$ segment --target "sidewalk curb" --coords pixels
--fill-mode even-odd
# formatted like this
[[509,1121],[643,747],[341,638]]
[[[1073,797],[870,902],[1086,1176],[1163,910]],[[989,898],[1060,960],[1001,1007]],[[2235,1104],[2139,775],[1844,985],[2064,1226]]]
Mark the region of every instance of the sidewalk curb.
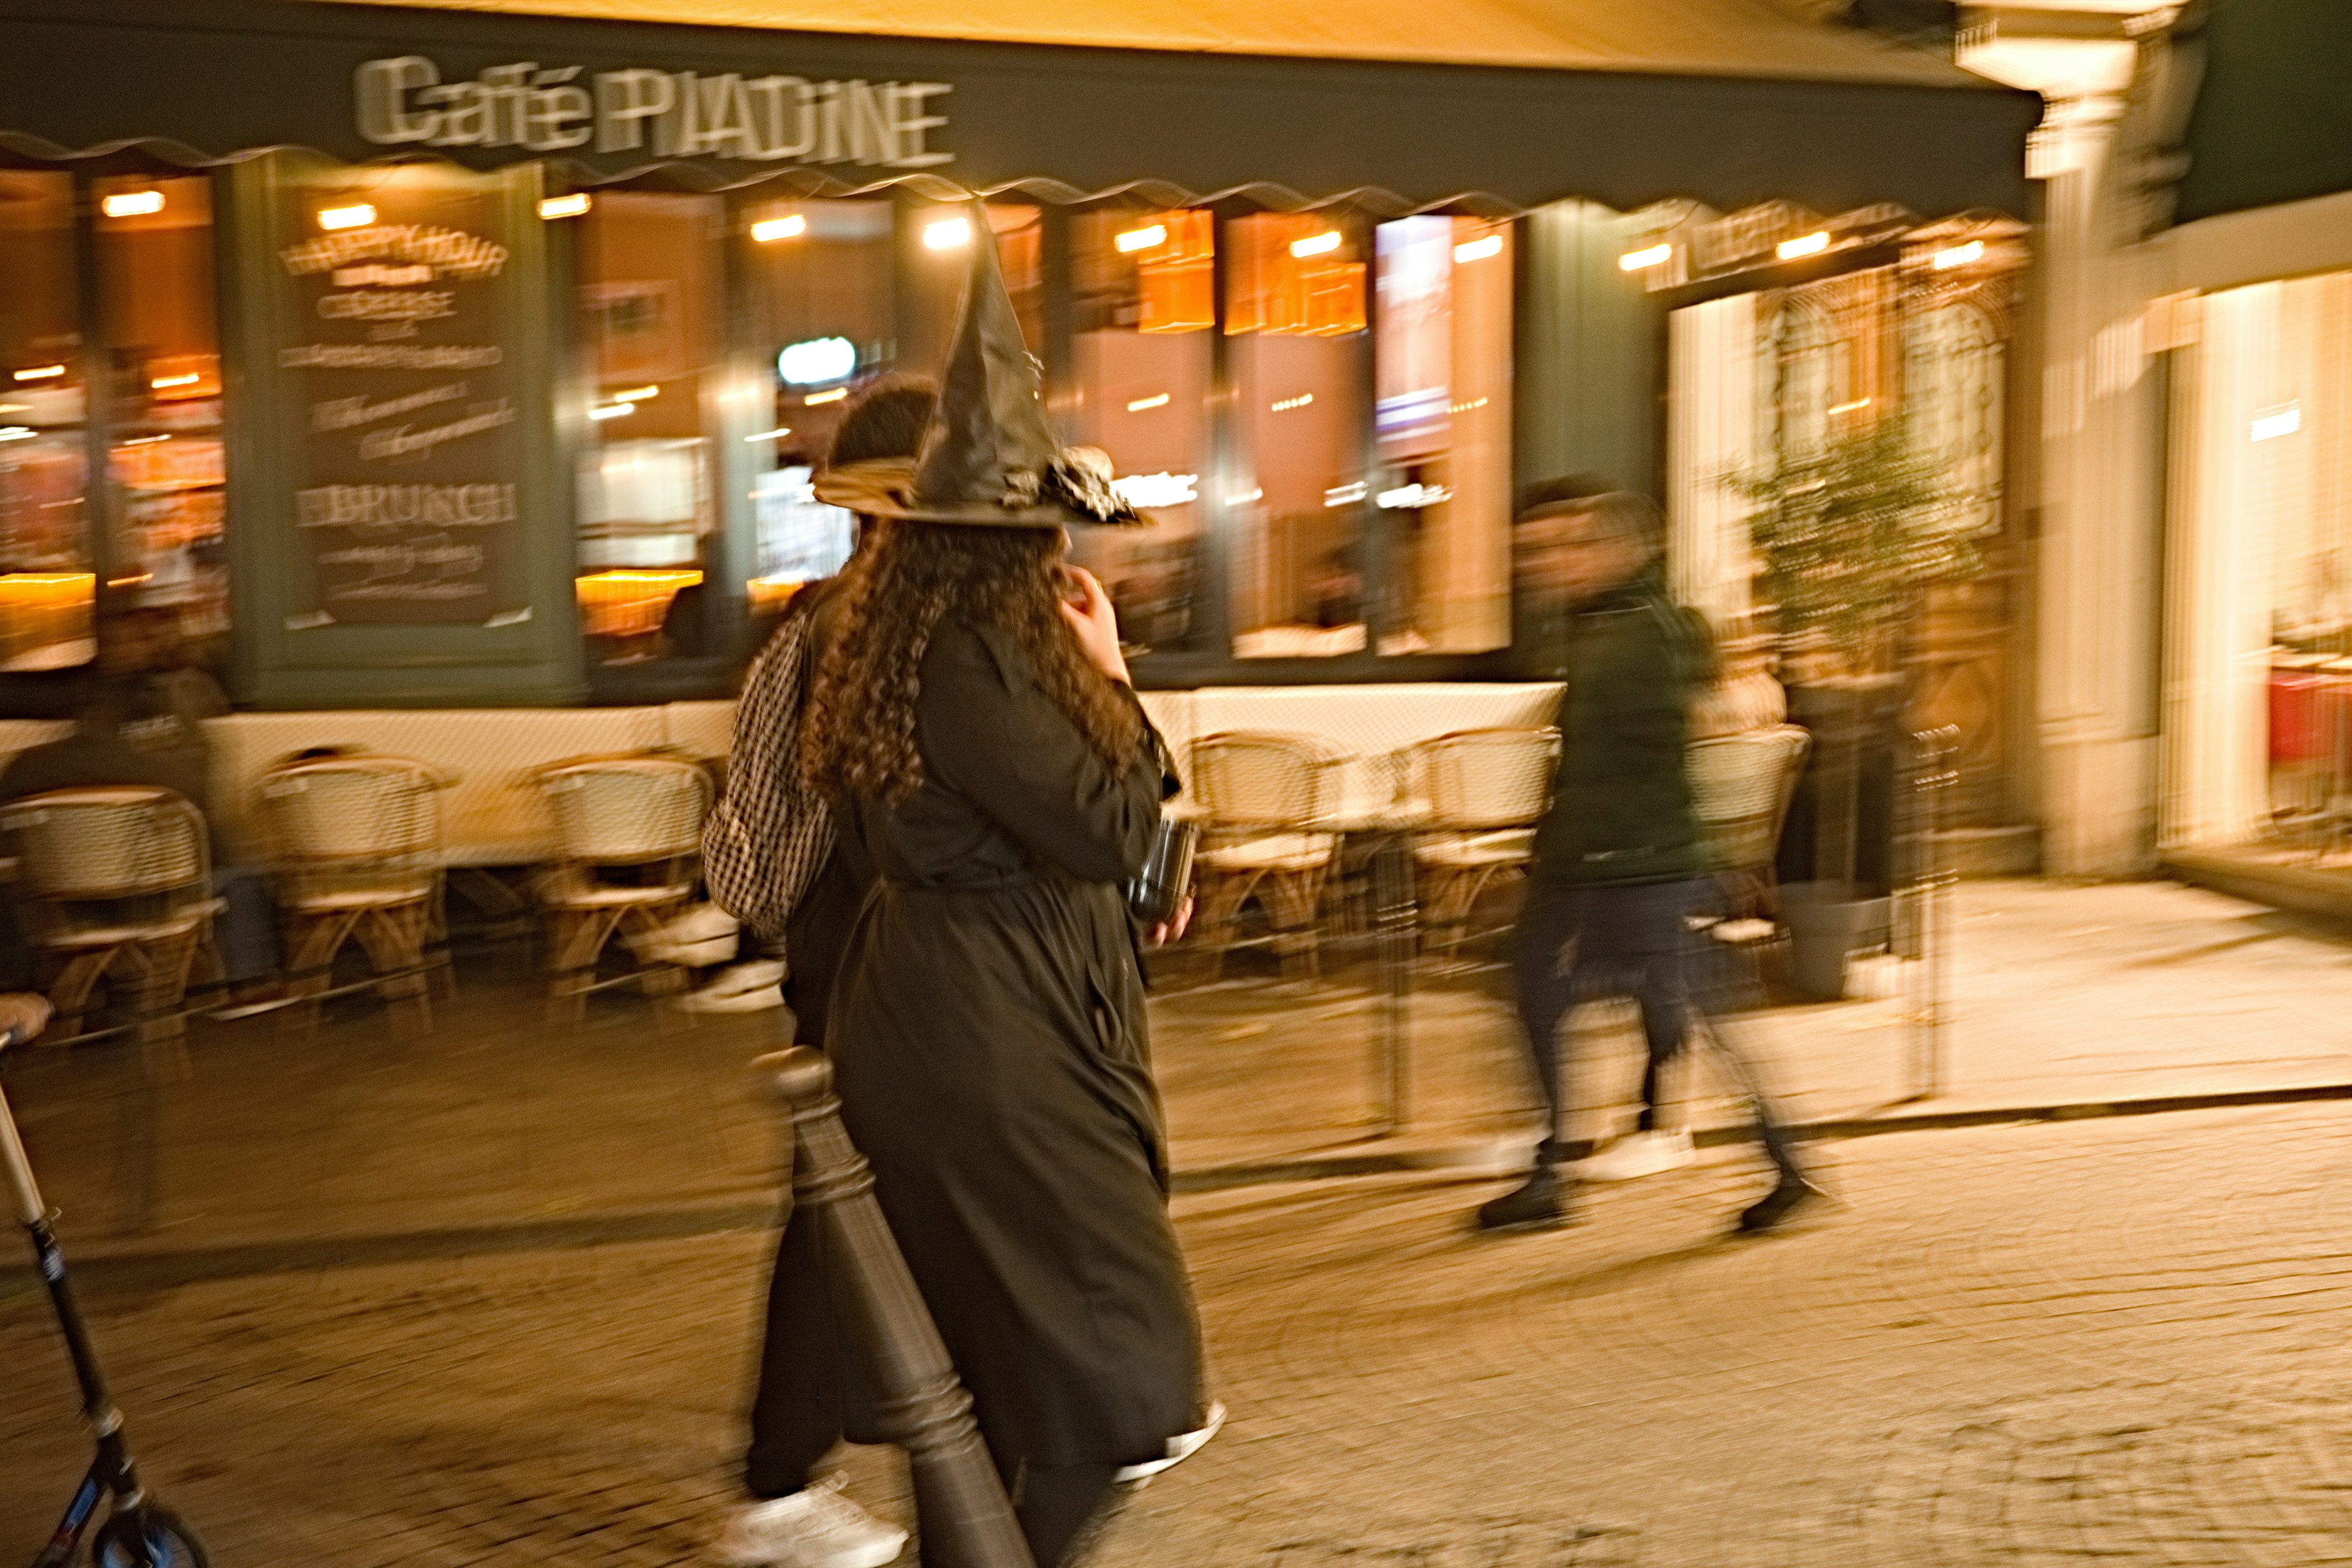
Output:
[[[271,1273],[298,1272],[494,1253],[543,1250],[760,1231],[776,1224],[777,1203],[763,1201],[676,1209],[578,1215],[339,1237],[231,1243],[206,1247],[110,1250],[101,1245],[66,1247],[76,1279],[91,1287],[120,1289],[148,1289]],[[1895,1133],[2152,1115],[2195,1110],[2352,1100],[2352,1082],[2271,1089],[1942,1111],[1925,1110],[1797,1124],[1790,1131],[1801,1142],[1831,1142]],[[1247,1186],[1422,1171],[1507,1173],[1524,1163],[1525,1138],[1454,1143],[1415,1142],[1390,1150],[1361,1148],[1176,1172],[1171,1185],[1178,1194],[1209,1193]],[[36,1288],[41,1278],[31,1265],[0,1266],[0,1300]],[[1737,1125],[1696,1131],[1695,1142],[1709,1147],[1748,1142],[1752,1131]]]

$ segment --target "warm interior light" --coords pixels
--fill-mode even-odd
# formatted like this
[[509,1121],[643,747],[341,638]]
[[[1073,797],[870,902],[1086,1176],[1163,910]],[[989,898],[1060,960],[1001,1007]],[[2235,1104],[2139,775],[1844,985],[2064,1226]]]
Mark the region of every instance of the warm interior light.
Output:
[[1114,244],[1117,250],[1122,253],[1129,253],[1158,247],[1165,243],[1168,233],[1164,225],[1153,224],[1149,226],[1118,233],[1114,237]]
[[1289,247],[1292,257],[1302,259],[1337,250],[1342,242],[1342,237],[1339,230],[1327,230],[1293,242]]
[[843,400],[849,395],[846,387],[837,387],[830,390],[810,394],[803,400],[804,405],[814,406]]
[[1479,238],[1456,245],[1454,248],[1454,258],[1456,263],[1468,263],[1498,256],[1504,247],[1501,234],[1491,234]]
[[1826,411],[1829,415],[1838,415],[1854,413],[1869,406],[1872,400],[1866,396],[1851,401],[1830,405]]
[[776,428],[753,434],[743,438],[748,443],[755,443],[783,438],[791,434],[790,427],[780,426]]
[[109,195],[101,199],[100,206],[104,216],[112,218],[151,215],[162,211],[165,204],[165,195],[160,190],[151,189]]
[[586,193],[576,193],[568,195],[542,199],[538,205],[538,214],[544,221],[584,216],[591,208],[593,198]]
[[1815,232],[1780,243],[1776,248],[1779,259],[1790,260],[1818,254],[1826,250],[1830,242],[1830,237],[1826,230]]
[[150,383],[151,389],[157,390],[196,384],[203,379],[198,372],[152,378]]
[[972,236],[969,219],[958,217],[931,223],[924,227],[922,235],[924,246],[933,249],[953,249],[966,245]]
[[2250,439],[2258,442],[2294,434],[2301,428],[2299,403],[2254,418],[2250,426]]
[[60,378],[67,374],[67,366],[61,363],[18,370],[13,374],[13,379],[18,383],[28,383]]
[[1314,396],[1310,392],[1274,402],[1270,405],[1271,410],[1276,412],[1287,411],[1310,405],[1314,402]]
[[1965,266],[1979,260],[1984,254],[1985,247],[1981,241],[1971,241],[1962,245],[1938,250],[1933,254],[1932,264],[1935,269],[1943,270]]
[[632,404],[650,400],[657,396],[660,390],[658,384],[647,384],[609,394],[612,400],[617,403],[627,403]]
[[1127,405],[1127,410],[1131,413],[1139,412],[1165,405],[1171,402],[1171,395],[1165,393],[1130,401]]
[[604,420],[625,416],[635,412],[635,404],[623,402],[592,406],[588,411],[588,416],[593,420]]
[[1671,259],[1674,248],[1670,243],[1662,243],[1622,255],[1619,261],[1620,269],[1630,272],[1643,270],[1661,265]]
[[365,226],[376,221],[376,210],[367,203],[357,203],[320,209],[317,215],[317,221],[322,229],[332,231]]
[[804,216],[794,214],[784,216],[755,222],[749,232],[755,242],[769,243],[796,237],[805,232],[807,225]]
[[0,426],[0,441],[14,441],[32,438],[38,433],[33,429],[20,426]]
[[856,373],[857,354],[855,344],[846,338],[835,336],[806,340],[785,346],[777,355],[777,374],[782,380],[793,385],[817,385],[845,380]]

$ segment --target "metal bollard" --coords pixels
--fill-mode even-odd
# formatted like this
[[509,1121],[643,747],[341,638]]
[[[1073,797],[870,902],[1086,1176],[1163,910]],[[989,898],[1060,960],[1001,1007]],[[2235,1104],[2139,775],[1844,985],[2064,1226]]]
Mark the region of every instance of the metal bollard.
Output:
[[824,1054],[805,1047],[758,1058],[753,1068],[771,1073],[791,1112],[793,1128],[793,1222],[829,1226],[830,1254],[845,1269],[855,1336],[865,1359],[885,1431],[908,1455],[922,1535],[922,1561],[931,1568],[1035,1568],[972,1415],[971,1403],[875,1196],[872,1169],[847,1135],[833,1085],[833,1065]]

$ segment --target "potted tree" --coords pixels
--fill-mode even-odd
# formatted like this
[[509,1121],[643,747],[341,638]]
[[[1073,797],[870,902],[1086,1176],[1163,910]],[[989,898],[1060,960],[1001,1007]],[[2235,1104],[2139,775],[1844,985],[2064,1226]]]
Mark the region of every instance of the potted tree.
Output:
[[1888,416],[1834,434],[1816,447],[1776,452],[1769,466],[1726,477],[1726,485],[1752,503],[1749,537],[1761,568],[1758,596],[1775,633],[1794,716],[1815,731],[1811,879],[1782,886],[1782,913],[1790,931],[1794,980],[1801,990],[1824,996],[1844,995],[1846,962],[1853,952],[1885,942],[1890,907],[1884,854],[1867,854],[1864,830],[1866,759],[1893,753],[1873,741],[1898,727],[1906,694],[1903,657],[1930,587],[1966,581],[1982,569],[1967,498],[1918,447],[1900,416]]

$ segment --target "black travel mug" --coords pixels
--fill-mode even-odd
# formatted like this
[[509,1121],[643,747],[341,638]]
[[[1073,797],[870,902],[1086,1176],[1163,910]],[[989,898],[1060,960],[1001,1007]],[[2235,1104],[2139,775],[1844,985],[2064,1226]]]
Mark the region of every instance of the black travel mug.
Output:
[[1181,906],[1190,885],[1193,858],[1198,837],[1198,824],[1193,820],[1163,816],[1158,823],[1147,858],[1139,873],[1126,885],[1126,896],[1131,915],[1148,927],[1162,924],[1171,921]]

